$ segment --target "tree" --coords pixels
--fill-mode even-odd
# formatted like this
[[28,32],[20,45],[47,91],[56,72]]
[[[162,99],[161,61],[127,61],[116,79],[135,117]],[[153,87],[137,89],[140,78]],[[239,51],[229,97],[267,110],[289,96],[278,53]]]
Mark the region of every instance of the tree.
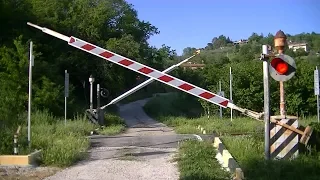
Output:
[[28,60],[26,56],[26,52],[24,47],[21,42],[21,38],[14,41],[15,48],[1,47],[0,50],[0,80],[1,84],[0,89],[0,114],[1,112],[0,121],[0,125],[5,125],[17,123],[11,120],[16,120],[17,117],[21,110],[25,108],[26,105],[27,95],[26,91],[27,87],[27,81],[28,83],[27,76],[23,73],[27,72],[28,66]]
[[[233,99],[235,103],[241,107],[250,109],[256,111],[263,111],[263,92],[262,69],[262,65],[258,58],[261,53],[261,47],[263,44],[274,45],[274,35],[270,33],[265,37],[253,32],[249,39],[248,44],[234,45],[230,48],[226,47],[222,49],[218,48],[223,44],[224,36],[214,37],[212,40],[213,48],[208,44],[201,54],[197,60],[203,60],[206,65],[204,69],[198,72],[203,78],[199,80],[198,84],[215,92],[217,91],[217,84],[220,79],[222,82],[222,87],[227,95],[228,93],[229,76],[228,75],[230,65],[233,70]],[[316,113],[314,108],[315,100],[313,93],[313,74],[314,66],[319,64],[320,60],[320,56],[316,54],[318,46],[318,42],[320,34],[312,33],[303,33],[296,35],[288,35],[288,40],[311,42],[309,53],[299,49],[295,52],[287,46],[284,53],[295,59],[297,66],[297,71],[294,77],[289,81],[285,82],[287,105],[287,113],[300,116],[313,115]],[[270,78],[271,106],[271,114],[279,114],[279,83]],[[212,111],[218,110],[218,106],[200,100],[200,103],[207,112],[208,108]],[[188,80],[192,78],[189,75]]]
[[[227,39],[224,35],[221,35],[217,38],[215,38],[217,37],[213,38],[212,42],[213,46],[213,49],[215,49],[226,46],[227,44],[228,43],[229,43]],[[229,40],[230,42],[230,39]]]
[[269,32],[268,36],[265,37],[260,40],[261,45],[262,44],[269,45],[273,46],[274,44],[274,35],[270,33]]
[[[28,40],[32,39],[34,43],[34,51],[36,54],[35,66],[33,70],[33,77],[34,81],[33,86],[35,101],[39,108],[47,108],[56,115],[61,110],[57,107],[64,107],[61,101],[61,86],[64,82],[64,70],[67,69],[70,74],[70,86],[74,88],[74,101],[69,101],[78,104],[87,104],[84,94],[88,94],[88,89],[86,85],[90,74],[94,75],[98,84],[109,89],[111,97],[115,96],[125,89],[134,84],[137,73],[128,70],[87,53],[71,47],[65,42],[33,29],[26,25],[28,21],[54,30],[63,34],[75,36],[113,51],[117,53],[156,68],[161,69],[175,60],[175,53],[170,47],[164,46],[160,48],[154,48],[148,44],[148,39],[153,35],[159,33],[158,29],[148,22],[139,20],[135,9],[124,0],[99,0],[95,1],[85,0],[56,1],[42,0],[19,0],[15,1],[3,0],[0,3],[0,18],[3,22],[0,32],[0,47],[2,50],[2,64],[0,68],[0,73],[4,76],[8,76],[7,68],[21,73],[19,79],[25,83],[3,83],[1,88],[9,90],[17,84],[25,86],[27,82],[28,68],[22,69],[16,65],[12,66],[12,62],[23,62],[27,57],[27,53],[22,55],[16,51],[27,51]],[[23,48],[19,47],[13,43],[13,39],[21,35],[23,34],[19,42]],[[20,97],[27,98],[24,90]],[[59,100],[49,102],[50,98]]]
[[318,37],[313,39],[313,43],[311,44],[313,44],[313,48],[316,52],[320,52],[320,38],[318,34]]
[[213,49],[213,44],[211,43],[207,43],[207,46],[204,48],[207,50]]
[[196,50],[196,48],[192,47],[187,47],[183,49],[183,53],[182,56],[189,56],[193,54]]
[[308,55],[308,51],[307,53],[304,49],[298,49],[295,51],[295,55],[298,56],[307,56]]
[[248,39],[248,40],[250,43],[254,42],[258,42],[264,37],[262,35],[258,35],[257,33],[252,33],[252,34]]
[[245,44],[241,46],[238,54],[239,54],[241,60],[244,61],[250,61],[254,59],[254,54],[250,51],[252,51],[250,44]]

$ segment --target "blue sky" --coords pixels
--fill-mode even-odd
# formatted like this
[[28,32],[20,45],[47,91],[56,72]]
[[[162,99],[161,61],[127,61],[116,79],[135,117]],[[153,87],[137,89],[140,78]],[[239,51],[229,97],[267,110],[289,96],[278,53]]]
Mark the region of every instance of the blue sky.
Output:
[[203,47],[215,37],[222,34],[229,37],[233,40],[248,38],[253,32],[262,33],[266,36],[270,31],[273,35],[280,29],[289,34],[297,34],[303,32],[315,32],[320,33],[320,0],[240,0],[162,0],[127,0],[128,3],[132,4],[137,11],[139,19],[148,21],[159,29],[160,33],[150,38],[149,43],[159,48],[163,43],[176,50],[179,56],[182,52],[183,48],[188,47],[194,47],[198,48]]

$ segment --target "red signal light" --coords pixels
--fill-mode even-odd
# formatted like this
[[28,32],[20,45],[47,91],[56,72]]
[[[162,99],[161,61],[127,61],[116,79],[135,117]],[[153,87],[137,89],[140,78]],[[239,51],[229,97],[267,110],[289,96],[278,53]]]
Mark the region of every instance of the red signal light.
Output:
[[287,55],[283,54],[281,54],[274,56],[271,60],[269,64],[269,72],[272,78],[277,81],[287,81],[293,77],[296,71],[296,65],[294,59]]
[[271,66],[280,74],[282,75],[287,73],[289,68],[288,64],[280,58],[274,58],[271,62]]

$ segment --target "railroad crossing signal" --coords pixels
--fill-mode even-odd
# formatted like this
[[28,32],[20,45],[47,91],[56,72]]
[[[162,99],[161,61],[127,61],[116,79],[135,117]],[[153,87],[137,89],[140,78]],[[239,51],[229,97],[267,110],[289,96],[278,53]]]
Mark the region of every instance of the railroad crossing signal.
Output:
[[105,88],[100,88],[100,94],[103,98],[107,98],[109,95],[109,90]]
[[290,79],[294,76],[296,69],[296,64],[293,58],[289,56],[284,54],[279,54],[281,55],[277,55],[270,61],[269,70],[270,74],[273,79],[277,81],[286,81]]

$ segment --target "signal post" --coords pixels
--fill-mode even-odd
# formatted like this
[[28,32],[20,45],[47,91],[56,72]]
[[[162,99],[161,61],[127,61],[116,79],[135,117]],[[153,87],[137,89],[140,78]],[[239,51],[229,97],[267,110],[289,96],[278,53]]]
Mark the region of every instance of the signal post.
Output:
[[283,31],[279,30],[276,34],[274,39],[274,43],[275,47],[278,52],[278,56],[273,59],[272,60],[270,65],[275,69],[276,74],[281,75],[278,79],[274,73],[273,72],[273,77],[279,81],[280,87],[280,115],[285,117],[286,113],[285,102],[285,98],[284,81],[286,81],[293,77],[293,76],[295,72],[296,66],[294,61],[290,56],[284,55],[284,50],[286,43],[286,36]]
[[286,43],[286,36],[283,31],[279,30],[276,34],[274,38],[274,45],[276,50],[276,54],[268,54],[267,56],[271,59],[269,65],[269,71],[270,75],[274,80],[279,81],[280,86],[280,115],[274,116],[265,117],[265,120],[269,120],[269,122],[264,121],[269,125],[269,127],[265,126],[265,139],[266,143],[265,144],[266,148],[265,151],[267,159],[287,159],[296,157],[298,154],[299,134],[295,131],[298,127],[298,118],[294,116],[287,116],[285,105],[285,95],[284,82],[289,80],[294,76],[296,69],[296,64],[293,58],[283,53]]

